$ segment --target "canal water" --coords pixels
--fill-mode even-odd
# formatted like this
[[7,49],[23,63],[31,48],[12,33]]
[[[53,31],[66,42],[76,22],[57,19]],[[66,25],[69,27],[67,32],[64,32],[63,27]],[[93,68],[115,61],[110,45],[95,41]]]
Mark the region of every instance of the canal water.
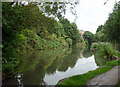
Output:
[[6,85],[15,85],[19,87],[21,87],[25,85],[55,85],[57,84],[59,80],[72,76],[80,74],[83,74],[89,72],[89,71],[97,69],[99,67],[99,63],[98,65],[94,55],[90,53],[90,52],[78,47],[73,47],[75,48],[65,48],[67,49],[60,48],[55,50],[37,51],[30,53],[24,54],[21,58],[21,62],[20,66],[16,69],[15,70],[16,75],[11,78],[12,79],[7,79],[3,81],[3,86]]

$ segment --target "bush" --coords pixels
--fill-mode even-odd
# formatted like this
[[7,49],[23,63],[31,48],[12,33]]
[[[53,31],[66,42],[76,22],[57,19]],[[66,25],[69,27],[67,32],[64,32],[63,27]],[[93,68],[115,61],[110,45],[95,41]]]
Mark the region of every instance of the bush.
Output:
[[68,38],[66,40],[71,47],[72,44],[72,39]]
[[97,49],[97,52],[96,52],[99,56],[104,57],[102,56],[106,57],[109,57],[113,55],[114,55],[116,50],[113,48],[112,44],[103,42],[98,42],[100,43],[92,43],[91,48],[92,49]]

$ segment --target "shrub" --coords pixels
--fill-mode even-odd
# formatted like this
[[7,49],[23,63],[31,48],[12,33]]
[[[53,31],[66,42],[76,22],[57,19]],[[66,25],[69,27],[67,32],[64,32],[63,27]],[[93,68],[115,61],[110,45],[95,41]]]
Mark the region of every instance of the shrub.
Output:
[[71,44],[72,46],[72,39],[68,38],[66,40],[70,46]]
[[92,43],[91,48],[91,49],[95,49],[93,48],[97,49],[97,52],[96,52],[99,56],[104,57],[102,56],[107,57],[109,57],[115,54],[115,50],[112,45],[113,44],[102,42],[98,42],[100,43]]

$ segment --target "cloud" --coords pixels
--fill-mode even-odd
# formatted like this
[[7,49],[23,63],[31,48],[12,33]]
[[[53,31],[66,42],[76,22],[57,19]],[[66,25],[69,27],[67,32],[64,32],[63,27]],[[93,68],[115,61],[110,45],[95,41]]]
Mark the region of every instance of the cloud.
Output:
[[[77,12],[78,17],[76,23],[79,29],[82,30],[80,29],[87,31],[92,31],[90,32],[95,33],[97,29],[98,26],[105,23],[105,22],[108,18],[110,12],[111,13],[114,6],[115,0],[109,0],[106,4],[105,6],[104,3],[105,2],[107,1],[105,0],[80,0],[80,4],[75,8]],[[66,17],[67,18],[72,22],[74,21],[74,16],[68,11],[67,10]],[[120,1],[120,0],[116,0],[119,1]]]

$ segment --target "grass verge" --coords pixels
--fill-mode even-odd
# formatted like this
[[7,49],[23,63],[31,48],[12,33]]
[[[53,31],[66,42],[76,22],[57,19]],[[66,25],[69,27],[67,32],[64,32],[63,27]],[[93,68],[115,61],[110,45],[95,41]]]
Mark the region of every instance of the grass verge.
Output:
[[73,76],[68,78],[67,79],[62,81],[59,83],[57,84],[60,85],[64,86],[67,85],[72,85],[72,86],[76,85],[74,86],[79,85],[79,87],[87,84],[87,81],[98,75],[108,71],[110,70],[115,66],[120,65],[120,60],[114,60],[116,61],[111,61],[106,64],[106,65],[99,68],[95,70],[91,71],[90,71],[87,73],[80,75]]
[[120,53],[119,52],[115,52],[114,55],[118,57],[119,59],[120,57]]

